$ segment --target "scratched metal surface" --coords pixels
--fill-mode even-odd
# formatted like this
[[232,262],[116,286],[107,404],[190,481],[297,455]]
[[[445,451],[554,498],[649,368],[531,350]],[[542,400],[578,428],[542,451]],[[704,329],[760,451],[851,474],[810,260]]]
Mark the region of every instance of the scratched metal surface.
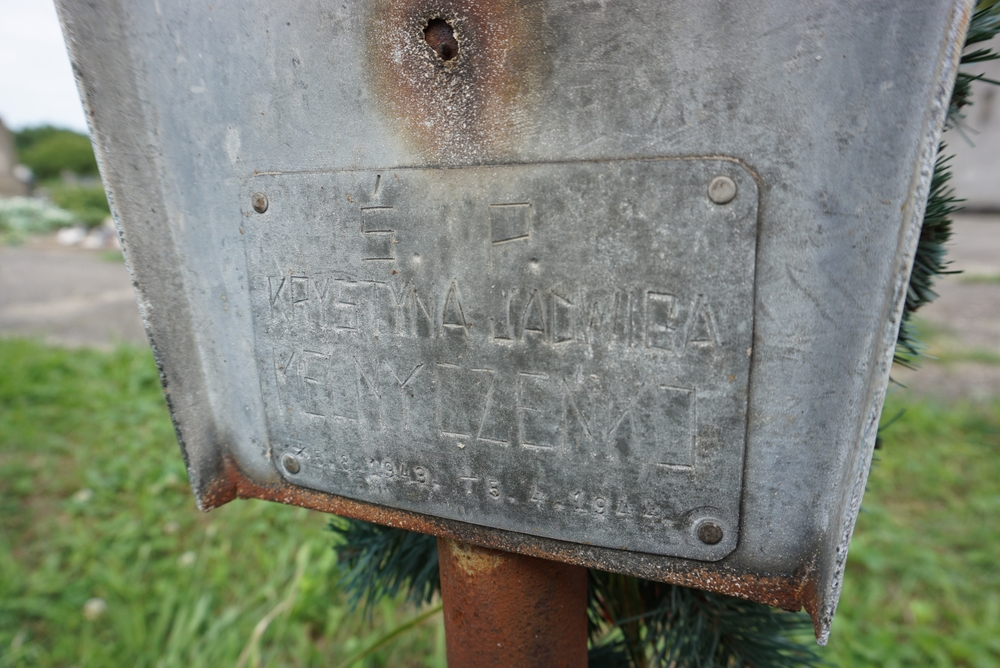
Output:
[[[700,559],[719,559],[737,546],[752,333],[757,191],[752,174],[735,162],[718,160],[633,160],[446,169],[408,169],[255,176],[244,187],[246,252],[258,367],[274,458],[294,456],[293,470],[278,466],[288,482],[365,501],[569,541]],[[736,199],[720,205],[709,198],[709,183],[721,175],[737,183]],[[724,539],[710,546],[697,537],[697,528],[706,520],[721,526]],[[249,205],[255,192],[267,196],[268,209],[260,215]]]
[[[528,553],[688,584],[811,611],[821,637],[828,632],[867,472],[920,217],[969,8],[961,0],[698,3],[651,0],[381,0],[353,3],[251,0],[237,4],[60,0],[60,11],[105,179],[196,495],[206,508],[246,494],[344,512]],[[759,178],[752,348],[738,543],[718,562],[660,556],[544,538],[538,530],[508,531],[355,501],[287,482],[278,465],[281,443],[272,443],[257,357],[253,284],[262,278],[247,265],[247,183],[255,173],[356,171],[660,158],[726,155],[743,163]],[[442,64],[421,31],[433,14],[453,24],[457,56]],[[602,223],[614,229],[621,213],[588,203]]]

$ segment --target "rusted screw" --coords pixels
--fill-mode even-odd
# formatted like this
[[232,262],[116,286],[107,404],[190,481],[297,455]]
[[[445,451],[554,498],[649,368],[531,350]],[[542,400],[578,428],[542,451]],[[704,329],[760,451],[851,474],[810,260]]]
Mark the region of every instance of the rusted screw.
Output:
[[727,176],[717,176],[709,183],[708,194],[710,199],[717,204],[726,204],[733,200],[737,193],[737,187],[735,182]]
[[446,21],[440,18],[435,18],[430,20],[424,30],[424,36],[427,43],[431,48],[443,61],[447,61],[451,60],[457,56],[459,47],[452,28]]
[[282,464],[286,471],[291,474],[297,474],[301,469],[300,463],[296,457],[290,453],[286,453],[281,457]]
[[263,193],[256,192],[251,197],[253,209],[258,213],[262,214],[266,212],[268,208],[268,199]]
[[723,539],[723,530],[718,524],[712,521],[706,521],[699,526],[697,532],[698,538],[704,543],[710,545],[718,544]]

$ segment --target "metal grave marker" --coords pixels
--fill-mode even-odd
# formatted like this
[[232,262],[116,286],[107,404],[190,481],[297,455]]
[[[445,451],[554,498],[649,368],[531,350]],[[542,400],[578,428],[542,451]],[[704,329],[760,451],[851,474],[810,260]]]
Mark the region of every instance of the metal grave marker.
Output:
[[821,640],[828,634],[867,475],[935,155],[970,11],[968,0],[718,3],[647,0],[373,0],[346,3],[248,0],[239,4],[57,0],[101,168],[196,497],[203,510],[240,498],[269,499],[437,535],[455,541],[721,592],[811,613]]

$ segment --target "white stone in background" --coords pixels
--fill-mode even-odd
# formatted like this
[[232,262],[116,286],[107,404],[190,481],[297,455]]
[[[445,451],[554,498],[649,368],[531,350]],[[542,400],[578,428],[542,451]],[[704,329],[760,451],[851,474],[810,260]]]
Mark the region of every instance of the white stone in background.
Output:
[[114,232],[103,227],[95,227],[89,231],[85,239],[82,240],[81,247],[85,249],[95,250],[99,249],[108,248],[109,237],[114,236]]
[[95,597],[86,601],[83,608],[83,615],[86,620],[93,621],[100,617],[106,612],[108,607],[106,602],[103,599]]
[[0,118],[0,196],[23,196],[28,194],[28,189],[23,180],[17,176],[17,156],[13,137]]
[[95,229],[90,231],[80,244],[83,249],[94,250],[102,248],[104,243],[103,236],[98,229]]
[[15,178],[25,184],[31,184],[34,178],[32,170],[24,164],[18,164],[13,167],[12,173]]
[[74,246],[79,244],[87,238],[87,232],[85,227],[78,225],[76,226],[66,227],[59,230],[56,235],[56,240],[60,245],[67,246]]
[[80,225],[60,229],[56,235],[56,242],[64,246],[77,246],[89,250],[121,250],[120,242],[115,228],[110,218],[107,218],[101,226],[90,229]]

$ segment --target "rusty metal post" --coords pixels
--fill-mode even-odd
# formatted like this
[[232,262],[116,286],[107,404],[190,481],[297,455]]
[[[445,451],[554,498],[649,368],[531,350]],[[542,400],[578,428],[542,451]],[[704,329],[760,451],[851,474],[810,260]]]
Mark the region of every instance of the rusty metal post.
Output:
[[438,545],[448,664],[450,668],[522,668],[542,666],[569,668],[584,668],[587,664],[586,610],[587,594],[587,570],[583,567],[479,547],[439,537]]

